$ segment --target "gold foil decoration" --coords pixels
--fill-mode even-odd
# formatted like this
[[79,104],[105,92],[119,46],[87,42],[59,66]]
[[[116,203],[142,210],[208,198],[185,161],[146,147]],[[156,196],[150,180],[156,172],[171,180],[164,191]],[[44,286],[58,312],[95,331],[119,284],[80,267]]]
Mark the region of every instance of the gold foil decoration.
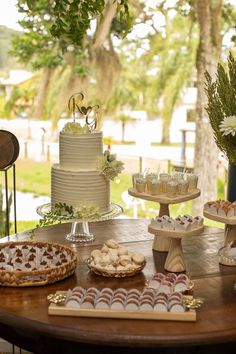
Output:
[[47,300],[51,303],[53,303],[59,305],[64,305],[66,298],[66,294],[57,293],[55,294],[50,294],[47,296]]
[[[72,111],[73,121],[75,124],[76,114],[77,110],[85,119],[85,124],[89,127],[90,131],[95,130],[97,126],[97,119],[99,107],[99,105],[90,106],[81,106],[81,103],[84,99],[84,94],[82,93],[74,93],[69,99],[68,104],[68,108],[71,113]],[[91,114],[93,114],[92,118]]]
[[191,309],[196,309],[200,308],[203,304],[204,303],[204,299],[200,298],[193,298],[193,296],[191,296],[185,295],[184,297],[183,295],[183,300],[186,307],[186,308]]
[[79,106],[78,103],[83,101],[84,97],[83,93],[74,93],[69,99],[68,104],[68,108],[71,113],[72,111],[73,119],[74,124],[75,122],[75,115],[77,110],[79,110]]

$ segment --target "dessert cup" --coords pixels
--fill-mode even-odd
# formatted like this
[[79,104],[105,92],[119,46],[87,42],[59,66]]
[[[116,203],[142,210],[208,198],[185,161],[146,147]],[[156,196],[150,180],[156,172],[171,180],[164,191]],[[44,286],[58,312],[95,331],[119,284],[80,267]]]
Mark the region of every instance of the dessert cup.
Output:
[[136,190],[140,193],[144,193],[146,188],[146,182],[144,178],[137,178],[135,182],[136,188]]
[[193,190],[197,189],[198,180],[198,176],[194,174],[188,174],[187,177],[188,183],[189,181],[189,185],[188,189],[190,190]]
[[132,175],[132,180],[133,188],[136,189],[136,179],[140,178],[144,178],[143,174],[139,173],[136,173]]
[[146,184],[147,192],[150,193],[151,193],[151,188],[152,182],[153,180],[157,180],[158,179],[158,175],[154,173],[151,173],[147,175],[146,178]]
[[177,194],[182,195],[186,195],[188,193],[189,183],[189,182],[183,179],[184,180],[179,180],[178,183]]
[[152,180],[151,184],[150,193],[153,195],[157,195],[161,194],[162,189],[161,188],[161,182],[162,181],[158,180],[154,179],[156,180]]
[[177,193],[178,182],[172,181],[171,181],[167,183],[166,192],[167,192],[167,196],[171,198],[172,197],[176,197]]

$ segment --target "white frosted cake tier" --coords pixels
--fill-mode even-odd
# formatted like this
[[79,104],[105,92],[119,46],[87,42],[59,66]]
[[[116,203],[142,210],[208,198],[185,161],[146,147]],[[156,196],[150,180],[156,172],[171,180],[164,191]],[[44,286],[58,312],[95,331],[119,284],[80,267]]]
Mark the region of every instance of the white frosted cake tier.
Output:
[[51,171],[51,201],[53,206],[57,203],[61,202],[73,207],[90,206],[94,205],[98,207],[100,212],[105,212],[109,210],[110,200],[110,182],[102,175],[98,171],[92,170],[88,171],[80,171],[66,170],[61,168],[58,164],[53,164]]
[[75,134],[60,132],[59,141],[59,157],[60,167],[63,169],[78,171],[85,170],[95,170],[99,155],[101,157],[103,153],[102,132],[93,132],[86,134]]

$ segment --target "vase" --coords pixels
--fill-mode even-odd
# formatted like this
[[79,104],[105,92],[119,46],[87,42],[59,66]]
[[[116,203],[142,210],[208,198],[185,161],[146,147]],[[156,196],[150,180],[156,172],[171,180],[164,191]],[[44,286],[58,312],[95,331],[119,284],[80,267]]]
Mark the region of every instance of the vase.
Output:
[[230,165],[229,163],[228,169],[228,173],[227,190],[227,200],[231,202],[232,202],[236,201],[236,165]]

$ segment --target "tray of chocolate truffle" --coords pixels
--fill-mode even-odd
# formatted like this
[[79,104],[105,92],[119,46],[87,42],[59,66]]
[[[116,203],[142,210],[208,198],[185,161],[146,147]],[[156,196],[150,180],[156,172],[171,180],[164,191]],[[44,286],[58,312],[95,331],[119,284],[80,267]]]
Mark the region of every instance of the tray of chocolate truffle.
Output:
[[3,286],[17,287],[34,286],[40,286],[56,282],[72,275],[75,271],[77,263],[77,259],[76,254],[68,247],[57,243],[41,242],[23,241],[21,242],[8,242],[0,244],[0,285]]
[[204,206],[203,212],[204,216],[208,218],[209,219],[220,222],[225,224],[225,247],[233,241],[236,241],[236,201],[232,202],[222,200],[218,200],[216,201],[211,201],[207,202]]
[[127,319],[156,320],[191,321],[196,321],[196,308],[200,307],[201,301],[189,295],[185,295],[184,292],[188,291],[193,285],[187,276],[183,274],[178,276],[172,273],[165,275],[161,273],[157,273],[152,278],[148,286],[141,290],[133,288],[128,290],[123,288],[112,289],[108,288],[99,289],[92,287],[85,289],[79,286],[65,292],[58,292],[48,298],[51,303],[48,309],[48,314],[53,315],[88,317],[113,318]]
[[135,197],[147,200],[154,201],[165,204],[173,204],[189,200],[196,198],[200,195],[200,191],[197,187],[198,179],[198,175],[191,173],[174,172],[172,173],[151,173],[143,174],[137,173],[132,176],[133,187],[128,190],[129,194]]
[[141,271],[146,266],[146,261],[144,255],[140,253],[130,251],[129,249],[113,240],[114,239],[110,239],[105,242],[101,249],[96,249],[91,252],[91,255],[87,262],[89,269],[96,274],[101,275],[105,277],[113,277],[120,278],[125,277],[132,276],[136,274]]

